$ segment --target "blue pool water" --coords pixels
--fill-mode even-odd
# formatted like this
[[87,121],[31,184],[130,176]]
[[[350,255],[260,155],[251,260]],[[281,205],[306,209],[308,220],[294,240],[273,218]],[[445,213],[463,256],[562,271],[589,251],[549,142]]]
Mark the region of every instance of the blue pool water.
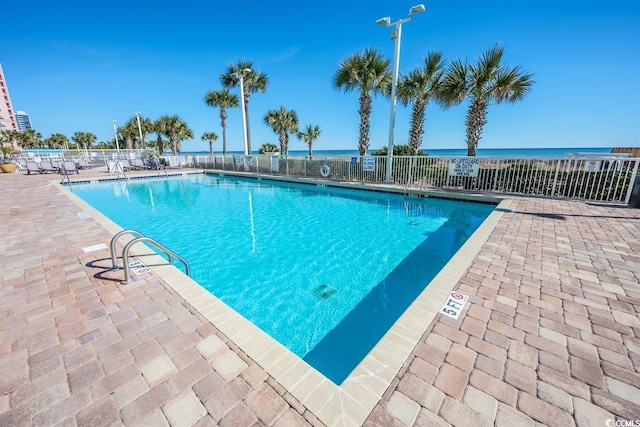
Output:
[[122,227],[135,229],[165,245],[189,261],[192,276],[197,282],[317,369],[337,384],[341,383],[495,207],[490,205],[431,199],[405,200],[402,196],[271,181],[199,175],[172,179],[124,181],[72,186],[73,192]]

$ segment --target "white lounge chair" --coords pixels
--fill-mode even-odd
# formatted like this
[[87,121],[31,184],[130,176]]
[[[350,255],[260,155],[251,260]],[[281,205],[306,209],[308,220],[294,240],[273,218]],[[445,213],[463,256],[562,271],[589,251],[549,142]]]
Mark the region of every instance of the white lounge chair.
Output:
[[33,161],[30,161],[26,162],[26,168],[27,174],[30,174],[31,172],[40,174],[44,172],[43,171],[40,167],[37,162]]

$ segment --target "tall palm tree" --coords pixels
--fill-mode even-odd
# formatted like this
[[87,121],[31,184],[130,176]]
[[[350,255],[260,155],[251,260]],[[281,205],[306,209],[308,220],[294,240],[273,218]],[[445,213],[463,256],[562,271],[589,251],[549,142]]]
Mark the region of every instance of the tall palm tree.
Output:
[[181,150],[181,141],[189,138],[193,138],[193,132],[183,120],[178,115],[167,115],[160,117],[156,123],[157,125],[156,131],[161,139],[160,133],[166,135],[169,139],[173,155],[178,155]]
[[227,72],[220,75],[220,80],[223,85],[228,88],[233,87],[239,87],[240,83],[240,79],[239,75],[243,74],[243,90],[244,106],[246,121],[247,143],[248,153],[251,154],[251,144],[249,120],[249,107],[250,95],[257,92],[264,93],[267,87],[268,78],[266,73],[262,73],[254,69],[252,61],[240,61],[236,64],[230,64],[227,69]]
[[200,138],[204,141],[208,141],[209,143],[210,151],[210,155],[213,155],[213,142],[217,140],[218,139],[218,135],[216,133],[212,132],[204,132]]
[[225,88],[218,91],[209,91],[205,96],[205,101],[207,105],[214,107],[219,107],[222,131],[222,138],[223,144],[221,153],[226,154],[226,130],[227,108],[235,108],[239,106],[239,98],[237,95],[230,93],[229,88]]
[[97,140],[97,136],[89,132],[75,132],[71,139],[80,147],[81,145],[85,150]]
[[521,100],[528,94],[534,82],[530,73],[523,72],[520,67],[509,68],[501,62],[504,51],[502,47],[496,45],[485,52],[479,59],[477,64],[469,65],[458,60],[454,61],[449,67],[442,86],[443,105],[447,108],[460,103],[468,98],[470,102],[466,117],[466,139],[468,156],[475,156],[483,128],[487,121],[488,106],[493,102],[497,104],[503,102],[513,103]]
[[360,91],[358,112],[360,116],[359,141],[358,146],[360,155],[365,155],[369,146],[369,139],[371,107],[372,96],[385,93],[386,89],[391,82],[392,75],[389,69],[390,61],[375,49],[367,48],[361,53],[356,53],[341,62],[333,78],[334,89],[350,92],[356,90]]
[[162,130],[164,126],[163,122],[159,119],[153,122],[153,131],[157,136],[155,144],[159,156],[164,154],[165,148],[165,141],[162,137]]
[[282,155],[288,155],[288,147],[289,133],[297,133],[298,129],[298,118],[295,110],[289,110],[282,106],[277,109],[270,110],[264,115],[264,123],[271,127],[273,131],[279,135],[280,151]]
[[418,155],[422,142],[424,131],[425,111],[430,99],[440,103],[440,89],[444,75],[444,71],[445,63],[440,52],[430,52],[425,59],[423,67],[418,67],[406,75],[402,76],[398,84],[397,92],[399,101],[406,106],[413,102],[411,121],[411,125],[409,133],[408,145],[411,149],[411,155],[415,156]]
[[312,146],[315,140],[316,140],[320,137],[321,131],[320,127],[316,125],[307,124],[304,132],[298,132],[297,137],[302,140],[308,145],[309,154],[310,160],[312,157]]

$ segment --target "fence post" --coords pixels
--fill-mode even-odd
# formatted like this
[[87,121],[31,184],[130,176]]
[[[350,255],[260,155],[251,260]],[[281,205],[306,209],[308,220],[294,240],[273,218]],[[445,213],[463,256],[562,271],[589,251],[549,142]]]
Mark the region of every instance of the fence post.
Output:
[[555,195],[555,191],[558,177],[560,167],[561,159],[557,159],[557,163],[554,177],[551,194],[549,195],[553,197]]
[[494,180],[492,192],[496,192],[497,186],[498,175],[500,170],[500,159],[497,159],[495,169]]
[[629,186],[625,199],[625,204],[628,204],[632,193],[632,190],[634,185],[635,179],[637,175],[640,162],[640,159],[637,159],[633,162],[635,163],[631,179]]

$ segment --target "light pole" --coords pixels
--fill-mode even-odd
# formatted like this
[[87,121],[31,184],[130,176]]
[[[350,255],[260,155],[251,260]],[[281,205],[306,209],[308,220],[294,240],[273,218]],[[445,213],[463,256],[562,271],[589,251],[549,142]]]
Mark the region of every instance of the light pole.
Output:
[[119,154],[120,151],[119,146],[118,136],[117,133],[116,120],[113,120],[113,125],[115,138],[116,146],[117,153]]
[[402,24],[411,21],[413,14],[422,12],[426,9],[423,4],[419,4],[410,8],[408,17],[394,22],[390,22],[390,17],[385,17],[375,21],[379,25],[389,27],[394,26],[395,28],[391,34],[391,38],[395,40],[391,98],[390,119],[388,141],[388,149],[386,165],[386,175],[385,182],[390,183],[392,172],[392,160],[394,140],[396,106],[397,102],[396,95],[396,91],[399,69],[399,62]]
[[142,135],[141,125],[140,120],[140,116],[141,112],[139,111],[138,110],[135,114],[137,119],[137,123],[138,127],[140,140],[142,150],[143,148],[144,150],[144,141]]
[[244,150],[245,156],[249,154],[248,151],[247,130],[246,115],[245,107],[244,88],[244,77],[246,72],[251,72],[251,69],[246,68],[232,74],[232,76],[239,79],[240,84],[241,100],[242,119],[243,131]]

